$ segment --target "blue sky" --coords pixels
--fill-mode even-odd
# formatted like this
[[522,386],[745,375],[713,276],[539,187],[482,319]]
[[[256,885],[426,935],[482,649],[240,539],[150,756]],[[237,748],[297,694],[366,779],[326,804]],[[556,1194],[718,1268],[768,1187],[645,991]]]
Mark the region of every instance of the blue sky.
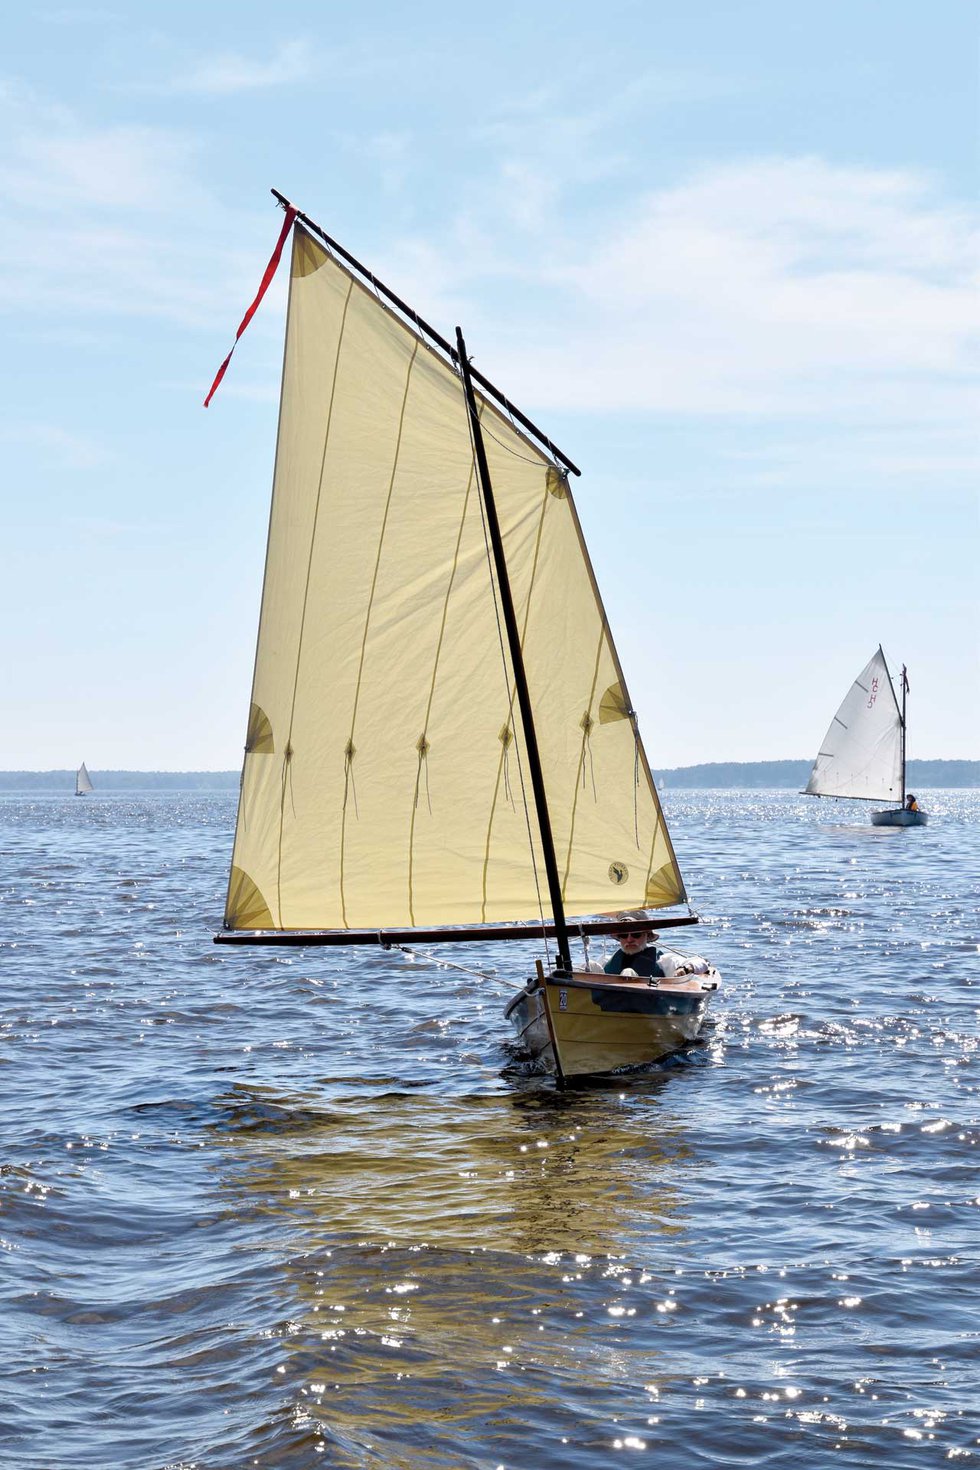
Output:
[[845,689],[878,644],[911,671],[910,755],[980,757],[976,412],[977,12],[973,1],[826,0],[817,8],[774,3],[506,4],[477,13],[456,5],[42,5],[8,10],[0,69],[0,308],[4,340],[0,432],[4,466],[2,631],[5,701],[0,768],[228,769],[239,765],[248,703],[275,434],[285,283],[271,290],[210,410],[200,403],[252,295],[281,223],[268,189],[281,189],[446,334],[461,322],[475,360],[584,470],[574,489],[653,765],[812,755]]

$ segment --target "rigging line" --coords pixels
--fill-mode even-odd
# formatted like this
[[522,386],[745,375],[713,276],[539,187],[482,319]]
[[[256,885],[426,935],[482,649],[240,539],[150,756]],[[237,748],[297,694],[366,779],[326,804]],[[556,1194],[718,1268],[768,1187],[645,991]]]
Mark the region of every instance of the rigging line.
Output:
[[[560,466],[552,461],[546,461],[543,457],[523,455],[492,432],[490,428],[484,426],[481,418],[481,426],[486,437],[490,438],[505,452],[509,454],[514,458],[529,464],[540,465],[544,462],[552,465],[561,474]],[[515,433],[518,432],[516,426],[512,423]]]
[[590,972],[589,942],[589,938],[584,929],[580,921],[579,928],[579,937],[583,947],[584,965],[586,971]]
[[[517,723],[514,719],[514,702],[516,695],[516,686],[512,687],[511,673],[509,669],[496,580],[493,568],[493,559],[483,497],[481,493],[478,498],[485,544],[489,576],[505,682],[509,694],[508,713],[508,725],[514,728],[516,755],[532,868],[540,919],[543,927],[546,922],[534,846],[534,839],[519,742],[516,738]],[[472,425],[467,414],[468,431],[475,465],[476,459],[476,447]],[[550,951],[545,937],[545,953],[550,967]],[[462,380],[461,368],[458,374]]]
[[[495,970],[485,971],[477,970],[457,963],[451,962],[429,952],[423,951],[417,951],[405,945],[384,943],[382,947],[386,950],[397,950],[414,960],[419,959],[431,962],[440,968],[452,969],[477,978],[486,979],[498,978]],[[523,986],[523,982],[507,982]]]

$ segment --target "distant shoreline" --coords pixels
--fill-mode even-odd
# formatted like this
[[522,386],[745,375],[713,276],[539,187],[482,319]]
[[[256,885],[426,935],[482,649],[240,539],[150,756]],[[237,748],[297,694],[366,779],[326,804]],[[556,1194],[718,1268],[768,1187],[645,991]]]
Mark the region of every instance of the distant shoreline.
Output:
[[[801,790],[808,777],[812,763],[811,759],[750,762],[718,762],[655,770],[654,777],[661,789],[774,789]],[[96,791],[236,791],[241,780],[239,771],[104,771],[88,768]],[[908,762],[907,785],[912,789],[959,789],[980,788],[980,760],[912,760]],[[42,771],[0,771],[0,792],[74,792],[75,769]]]

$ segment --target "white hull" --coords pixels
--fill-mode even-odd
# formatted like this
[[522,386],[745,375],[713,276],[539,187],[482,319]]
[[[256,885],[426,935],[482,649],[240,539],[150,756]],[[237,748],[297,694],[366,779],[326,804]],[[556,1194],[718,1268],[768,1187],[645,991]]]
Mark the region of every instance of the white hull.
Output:
[[878,826],[901,827],[917,827],[926,825],[929,815],[923,811],[909,811],[901,808],[872,811],[871,816],[872,825]]
[[532,980],[508,1005],[504,1015],[512,1022],[522,1045],[548,1072],[566,1077],[600,1075],[657,1061],[697,1039],[706,1018],[709,995],[718,985],[717,971],[707,975],[656,983],[581,972],[568,976]]

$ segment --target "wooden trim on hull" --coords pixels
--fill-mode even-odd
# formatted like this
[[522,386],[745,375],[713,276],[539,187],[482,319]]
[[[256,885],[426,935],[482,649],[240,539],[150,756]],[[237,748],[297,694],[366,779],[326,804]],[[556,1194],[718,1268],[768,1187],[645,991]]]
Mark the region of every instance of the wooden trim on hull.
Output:
[[535,980],[508,1004],[504,1015],[513,1023],[520,1043],[550,1072],[555,1072],[555,1044],[562,1073],[567,1077],[597,1075],[654,1062],[696,1039],[706,1018],[709,994],[717,985],[717,972],[676,983],[621,982],[609,977],[579,973],[566,977],[549,976],[543,985]]

